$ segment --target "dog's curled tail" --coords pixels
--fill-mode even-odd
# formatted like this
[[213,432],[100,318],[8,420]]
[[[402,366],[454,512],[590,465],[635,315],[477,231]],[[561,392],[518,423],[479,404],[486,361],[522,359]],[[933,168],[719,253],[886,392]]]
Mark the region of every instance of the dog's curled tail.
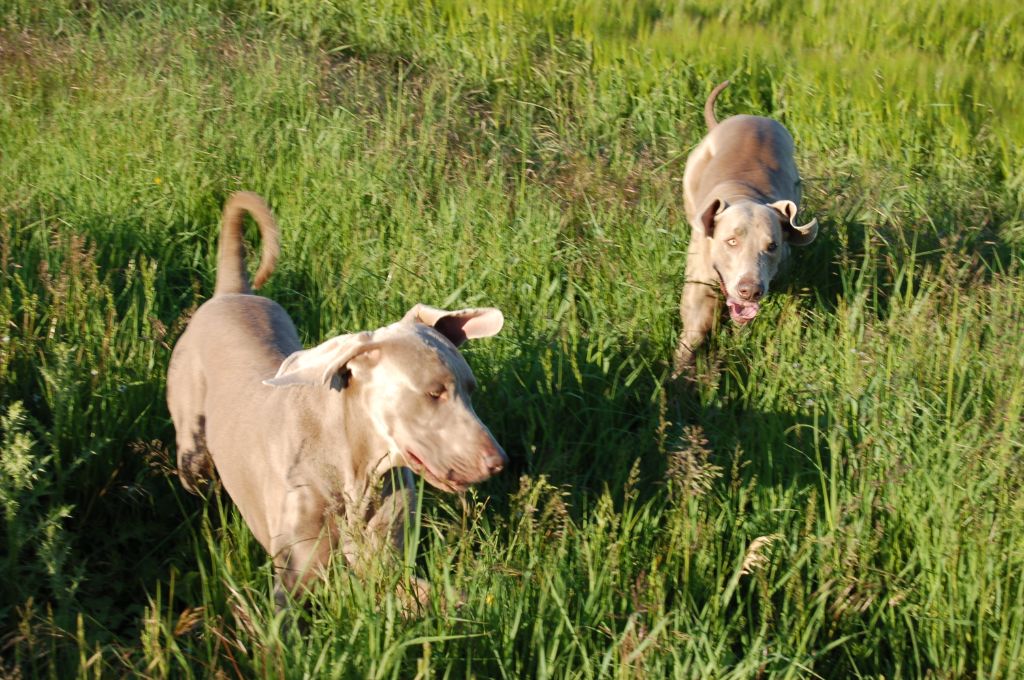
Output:
[[[234,293],[250,294],[254,288],[258,288],[268,279],[274,268],[280,250],[277,224],[268,206],[262,197],[252,192],[236,192],[229,197],[224,208],[219,242],[217,271],[214,295]],[[242,223],[245,211],[249,213],[258,223],[262,245],[262,253],[259,267],[254,276],[251,287],[246,270]]]
[[714,110],[715,101],[722,90],[724,90],[731,82],[727,80],[721,83],[714,88],[709,95],[705,103],[704,112],[705,121],[709,131],[717,126],[718,122],[715,117]]

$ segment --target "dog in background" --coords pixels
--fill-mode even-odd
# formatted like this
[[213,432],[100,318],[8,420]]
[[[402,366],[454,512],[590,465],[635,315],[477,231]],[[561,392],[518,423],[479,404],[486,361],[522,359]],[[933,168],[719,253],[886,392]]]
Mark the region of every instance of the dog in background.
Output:
[[802,225],[797,223],[802,184],[793,159],[794,145],[792,137],[780,122],[764,117],[740,114],[718,122],[713,111],[717,96],[729,84],[727,80],[713,89],[705,103],[704,116],[709,132],[688,157],[683,178],[685,211],[692,230],[686,265],[686,278],[679,307],[683,327],[676,352],[674,378],[693,368],[695,349],[704,341],[719,317],[723,296],[731,319],[738,324],[748,324],[758,313],[759,305],[780,265],[788,257],[789,247],[809,245],[819,232],[816,219]]

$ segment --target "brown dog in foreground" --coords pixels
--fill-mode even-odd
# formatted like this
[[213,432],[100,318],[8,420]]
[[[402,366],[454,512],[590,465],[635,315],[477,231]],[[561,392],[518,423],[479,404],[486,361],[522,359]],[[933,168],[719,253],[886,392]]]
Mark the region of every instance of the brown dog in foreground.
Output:
[[[288,595],[319,577],[337,552],[356,568],[382,550],[401,549],[407,527],[417,509],[414,471],[440,490],[457,492],[498,472],[507,464],[507,456],[471,407],[474,376],[457,348],[465,340],[496,335],[504,324],[501,312],[493,308],[446,311],[417,304],[398,322],[377,330],[333,337],[313,348],[303,350],[295,328],[285,310],[270,299],[253,295],[245,270],[242,219],[246,210],[258,221],[264,255],[253,285],[263,284],[272,271],[278,252],[277,226],[265,202],[256,194],[244,192],[232,195],[224,208],[215,295],[198,309],[174,348],[169,368],[167,400],[176,431],[179,476],[185,487],[194,492],[199,479],[216,472],[256,538],[273,557],[277,575],[274,600],[283,608]],[[421,584],[415,585],[417,597],[425,597]]]
[[683,328],[676,353],[674,378],[693,367],[695,351],[715,325],[720,309],[720,290],[733,321],[745,325],[757,315],[761,298],[766,294],[781,262],[787,257],[790,245],[803,246],[813,242],[819,228],[816,219],[799,226],[796,219],[801,197],[801,182],[793,158],[793,138],[781,123],[765,117],[738,114],[719,123],[713,114],[716,97],[729,84],[727,80],[715,87],[707,99],[704,112],[709,132],[689,155],[684,174],[684,197],[686,214],[692,230],[686,265],[686,280],[679,305]]

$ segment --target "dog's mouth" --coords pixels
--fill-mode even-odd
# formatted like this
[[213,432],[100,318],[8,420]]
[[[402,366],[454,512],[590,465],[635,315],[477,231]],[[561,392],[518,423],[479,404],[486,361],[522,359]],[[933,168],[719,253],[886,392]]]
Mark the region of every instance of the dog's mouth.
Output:
[[728,291],[723,278],[716,265],[713,269],[718,277],[719,286],[723,296],[726,298],[726,302],[732,321],[741,325],[745,325],[755,318],[759,310],[760,306],[758,302],[746,301],[731,296]]
[[405,453],[407,461],[414,472],[422,476],[432,485],[443,490],[458,493],[465,491],[468,488],[469,484],[455,477],[452,471],[445,475],[440,475],[410,449],[406,448]]
[[740,300],[727,295],[726,302],[730,316],[733,322],[743,325],[748,323],[755,318],[759,310],[759,303]]

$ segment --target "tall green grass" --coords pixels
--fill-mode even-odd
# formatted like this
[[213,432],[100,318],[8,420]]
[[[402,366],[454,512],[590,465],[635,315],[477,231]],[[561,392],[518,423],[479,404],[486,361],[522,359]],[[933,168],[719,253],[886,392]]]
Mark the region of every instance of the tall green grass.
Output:
[[[1024,673],[1024,380],[1021,249],[1024,244],[1020,10],[1012,3],[554,2],[134,1],[33,3],[11,0],[0,4],[0,477],[5,526],[0,557],[0,673],[55,677],[137,674],[156,677],[1017,677]],[[189,315],[212,292],[218,212],[227,194],[243,187],[266,195],[281,223],[284,257],[263,293],[283,303],[306,341],[392,322],[414,303],[499,306],[508,320],[502,334],[465,350],[481,384],[477,409],[513,458],[510,470],[462,500],[428,492],[415,549],[359,580],[342,568],[290,618],[273,614],[270,565],[224,494],[189,497],[173,475],[173,433],[162,398],[167,358]],[[723,327],[702,356],[697,381],[680,394],[666,389],[688,233],[679,190],[685,155],[703,133],[700,109],[712,85],[729,77],[718,114],[759,113],[783,119],[797,141],[807,208],[823,225],[750,328]],[[400,581],[411,572],[430,579],[438,596],[425,612],[403,614]]]

